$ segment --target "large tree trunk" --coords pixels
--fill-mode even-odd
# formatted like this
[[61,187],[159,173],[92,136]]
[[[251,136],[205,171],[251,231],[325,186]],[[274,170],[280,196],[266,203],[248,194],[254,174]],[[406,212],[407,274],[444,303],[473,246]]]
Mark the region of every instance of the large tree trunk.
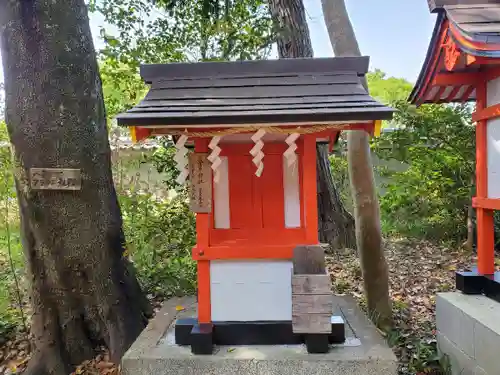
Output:
[[[0,37],[5,77],[6,117],[10,138],[15,150],[17,191],[21,215],[22,240],[31,287],[30,295],[33,312],[32,327],[36,348],[26,374],[67,375],[73,366],[93,356],[98,345],[105,344],[110,350],[112,360],[117,362],[142,330],[151,311],[129,264],[123,256],[124,240],[120,210],[112,180],[110,154],[101,83],[84,0],[20,0],[16,1],[0,1]],[[82,174],[82,187],[80,191],[37,191],[30,188],[28,174],[31,167],[64,168],[79,168]]]
[[[335,186],[329,165],[327,145],[317,145],[318,198],[319,241],[329,243],[334,249],[351,248],[356,248],[353,216],[345,209]],[[280,36],[277,41],[279,58],[299,58],[304,57],[313,58],[313,50],[304,7],[302,0],[268,0],[272,16],[280,28]]]
[[[379,204],[375,186],[368,134],[364,131],[348,131],[348,160],[352,194],[355,208],[356,234],[358,250],[360,257],[368,308],[370,315],[380,327],[385,329],[390,327],[392,323],[392,312],[389,291],[388,268],[382,245]],[[343,0],[322,0],[322,6],[325,20],[335,56],[361,56],[359,46]],[[366,78],[363,83],[368,90]]]

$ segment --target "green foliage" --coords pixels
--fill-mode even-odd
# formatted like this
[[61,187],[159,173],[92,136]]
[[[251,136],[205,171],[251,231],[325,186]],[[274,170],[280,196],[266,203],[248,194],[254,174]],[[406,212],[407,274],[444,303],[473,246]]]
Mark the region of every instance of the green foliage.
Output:
[[117,115],[131,108],[140,100],[144,97],[147,92],[147,87],[139,75],[127,65],[123,64],[112,58],[104,58],[100,63],[100,72],[103,85],[103,92],[105,100],[106,112],[109,119],[113,118]]
[[[274,32],[266,1],[262,0],[218,1],[205,1],[191,0],[181,1],[125,0],[104,0],[90,3],[90,9],[103,15],[106,22],[112,26],[115,35],[102,28],[101,35],[107,46],[100,52],[101,66],[101,73],[107,113],[110,118],[134,105],[143,97],[147,90],[138,74],[139,65],[145,63],[159,63],[207,60],[248,60],[265,58],[269,55]],[[171,139],[166,137],[161,148],[152,157],[153,165],[164,175],[167,189],[183,190],[175,181],[178,174],[172,158],[174,153]]]
[[451,375],[451,370],[448,357],[440,355],[438,352],[436,342],[435,340],[429,340],[418,338],[411,338],[397,330],[393,330],[388,333],[387,338],[388,342],[391,347],[399,346],[413,352],[408,361],[404,366],[400,373],[411,374],[422,374]]
[[12,171],[12,162],[9,138],[5,122],[0,121],[0,224],[2,226],[7,219],[6,206],[7,204],[10,208],[10,204],[15,197],[14,178]]
[[145,0],[104,0],[95,4],[91,9],[101,13],[107,23],[113,26],[117,31],[112,35],[103,29],[100,34],[106,43],[106,47],[101,53],[136,69],[142,63],[161,63],[183,61],[216,60],[246,60],[266,57],[269,53],[273,35],[273,26],[265,0],[242,0],[235,2],[218,2],[219,11],[207,13],[206,5],[197,0],[188,0],[179,2],[172,8],[172,2]]
[[[157,186],[139,169],[145,162],[151,169],[156,165],[155,152],[148,152],[128,156],[122,155],[114,165],[114,173],[122,214],[124,230],[127,242],[127,253],[134,262],[139,280],[147,293],[154,296],[167,297],[190,294],[194,293],[196,282],[196,269],[191,257],[191,250],[195,243],[195,220],[194,215],[189,209],[185,190],[178,188],[175,197],[168,196],[168,192],[174,187],[170,175],[166,172],[164,181],[160,184],[161,194],[158,195]],[[174,167],[172,148],[160,148],[158,152],[168,151],[168,155],[158,160]]]
[[378,69],[367,74],[367,79],[370,95],[386,104],[391,104],[406,99],[412,90],[413,85],[406,80],[401,78],[387,77],[385,73]]
[[401,172],[389,172],[390,180],[386,187],[387,191],[381,198],[381,208],[384,220],[384,228],[387,232],[398,233],[436,240],[452,240],[457,241],[464,238],[466,227],[467,209],[471,202],[475,158],[474,129],[470,122],[471,110],[467,105],[453,106],[427,105],[416,110],[404,102],[394,103],[398,111],[394,121],[402,127],[393,132],[386,133],[374,142],[374,149],[381,159],[395,159],[408,165],[408,170]]
[[0,120],[0,142],[5,142],[9,140],[9,138],[6,125],[4,121],[2,120]]
[[18,290],[16,279],[22,279],[23,275],[23,258],[18,229],[17,228],[17,211],[16,207],[14,179],[12,172],[12,166],[11,153],[9,145],[9,139],[5,122],[0,121],[0,336],[4,336],[8,334],[17,326],[22,322],[18,301],[18,293],[23,293],[23,290]]
[[[466,234],[467,210],[470,204],[474,182],[475,154],[475,130],[470,121],[471,113],[471,106],[426,105],[417,109],[407,104],[406,100],[413,86],[407,80],[388,77],[379,69],[368,74],[367,78],[371,94],[379,100],[396,108],[397,112],[393,120],[387,125],[396,130],[386,132],[379,138],[373,139],[371,147],[381,161],[386,163],[397,161],[408,167],[403,170],[394,170],[387,167],[377,167],[376,173],[388,181],[381,186],[386,190],[380,198],[382,225],[385,233],[409,236],[434,240],[459,242]],[[347,146],[341,138],[335,156],[330,157],[331,170],[344,202],[351,202],[347,163],[343,152]]]
[[167,137],[163,137],[162,142],[162,147],[158,148],[153,154],[151,158],[151,162],[157,170],[165,175],[164,181],[167,188],[174,189],[179,192],[185,192],[185,185],[180,185],[175,181],[178,176],[180,172],[176,169],[175,164],[174,158],[176,150],[173,142],[171,138]]
[[186,196],[181,194],[170,200],[161,201],[153,198],[151,194],[132,194],[120,194],[120,202],[124,224],[125,233],[128,244],[127,252],[133,260],[141,283],[147,292],[157,296],[169,297],[190,294],[194,294],[196,282],[196,271],[195,264],[191,257],[191,250],[195,243],[195,219],[186,202]]
[[383,232],[437,240],[442,240],[458,242],[464,238],[466,230],[467,209],[470,205],[474,181],[475,151],[475,139],[474,128],[471,124],[471,107],[467,105],[424,105],[417,109],[407,103],[408,96],[412,88],[412,84],[403,79],[388,77],[381,71],[377,70],[367,75],[371,95],[397,109],[394,119],[388,125],[396,131],[387,132],[372,141],[372,149],[382,161],[398,161],[409,167],[404,171],[396,171],[381,167],[376,172],[389,181],[383,185],[386,191],[380,198]]
[[15,277],[19,280],[22,280],[24,276],[24,260],[19,235],[19,230],[13,225],[7,230],[5,221],[0,224],[0,337],[8,336],[14,329],[22,324],[22,317],[18,302],[18,293],[25,294],[21,284],[18,288]]

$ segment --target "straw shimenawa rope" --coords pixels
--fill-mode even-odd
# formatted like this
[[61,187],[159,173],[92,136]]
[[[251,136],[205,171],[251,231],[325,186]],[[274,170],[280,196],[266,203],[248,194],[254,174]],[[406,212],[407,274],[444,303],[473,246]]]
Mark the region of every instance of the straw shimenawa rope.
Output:
[[236,128],[232,128],[200,132],[174,129],[163,130],[162,134],[175,135],[186,135],[190,137],[212,137],[257,131],[263,129],[266,133],[285,134],[297,133],[300,134],[309,134],[319,132],[330,129],[341,129],[345,128],[345,124],[327,124],[323,125],[318,125],[307,127],[286,128],[282,127],[272,127],[252,126],[248,126]]

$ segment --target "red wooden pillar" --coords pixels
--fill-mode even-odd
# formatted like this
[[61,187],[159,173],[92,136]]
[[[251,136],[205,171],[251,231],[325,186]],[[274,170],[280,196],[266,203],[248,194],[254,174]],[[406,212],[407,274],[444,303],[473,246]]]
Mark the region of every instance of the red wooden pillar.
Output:
[[[198,321],[200,324],[205,323],[211,323],[210,280],[210,260],[197,260],[197,267],[198,293]],[[211,218],[211,213],[196,213],[197,248],[201,251],[208,249],[209,245],[209,237]],[[195,141],[195,152],[204,153],[209,151],[208,145],[210,140],[197,138]]]
[[[495,270],[494,263],[494,225],[493,210],[479,207],[476,209],[477,217],[477,243],[478,265],[478,273],[486,275],[493,274]],[[479,120],[476,125],[476,196],[479,198],[488,198],[487,143],[487,120]],[[487,106],[487,81],[482,81],[476,87],[477,98],[476,107],[476,112],[484,110]]]

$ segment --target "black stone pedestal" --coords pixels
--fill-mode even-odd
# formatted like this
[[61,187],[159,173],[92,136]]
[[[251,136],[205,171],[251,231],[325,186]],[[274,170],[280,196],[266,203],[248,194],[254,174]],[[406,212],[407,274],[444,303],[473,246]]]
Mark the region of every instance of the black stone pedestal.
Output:
[[328,353],[329,349],[329,334],[305,334],[305,342],[308,353],[313,354],[321,354]]
[[177,319],[175,325],[175,341],[177,345],[187,346],[191,344],[191,332],[194,326],[198,323],[196,318],[183,318],[181,319]]
[[212,324],[197,324],[192,327],[191,333],[191,350],[193,354],[208,355],[213,353],[213,328]]
[[490,298],[494,299],[495,301],[500,302],[500,272],[496,272],[492,275],[483,275],[478,273],[476,269],[471,271],[457,272],[456,275],[456,288],[466,294],[483,294]]
[[345,339],[345,324],[342,317],[332,316],[332,330],[330,334],[297,334],[293,332],[291,321],[232,322],[214,322],[210,324],[198,324],[197,319],[193,318],[177,319],[175,326],[175,341],[177,345],[186,346],[190,344],[193,354],[211,354],[213,350],[213,345],[237,346],[242,345],[290,345],[305,344],[309,353],[328,353],[329,344],[343,343]]

